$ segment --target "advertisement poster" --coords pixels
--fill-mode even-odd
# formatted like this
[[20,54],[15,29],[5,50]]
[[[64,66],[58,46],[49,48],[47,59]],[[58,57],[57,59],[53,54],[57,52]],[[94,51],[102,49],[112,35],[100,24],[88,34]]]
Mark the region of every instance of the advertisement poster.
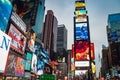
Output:
[[35,24],[36,16],[37,12],[37,8],[39,4],[39,0],[15,0],[14,3],[14,9],[21,18],[27,25],[28,26],[33,26],[31,25]]
[[33,54],[31,67],[31,72],[36,74],[37,72],[37,56],[34,54]]
[[30,68],[32,60],[32,54],[28,52],[27,51],[26,61],[25,70],[30,71]]
[[76,35],[75,33],[76,37],[75,35],[76,39],[77,40],[88,40],[88,28],[87,23],[77,23],[75,26],[75,31]]
[[90,44],[91,50],[91,59],[94,60],[95,58],[94,47],[94,43],[92,43]]
[[8,53],[10,46],[11,42],[11,38],[6,34],[0,30],[0,73],[3,73],[5,68],[8,55]]
[[44,66],[44,62],[39,60],[38,59],[37,66],[37,75],[39,75],[43,74]]
[[85,15],[79,15],[75,17],[75,22],[87,22],[87,16]]
[[0,31],[1,29],[4,33],[6,29],[8,24],[9,19],[12,9],[12,5],[10,1],[8,0],[0,0]]
[[25,60],[20,57],[18,57],[17,60],[16,68],[15,73],[16,76],[24,76],[24,70],[25,64]]
[[11,52],[9,53],[8,62],[6,66],[6,73],[5,71],[6,75],[14,76],[15,75],[15,71],[17,60],[17,56],[13,53]]
[[10,28],[8,34],[12,39],[10,47],[14,49],[18,52],[22,54],[24,54],[26,43],[26,38],[21,32],[17,30],[13,24],[10,24]]
[[89,60],[89,42],[87,41],[77,41],[76,44],[76,51],[75,49],[76,53],[76,60]]

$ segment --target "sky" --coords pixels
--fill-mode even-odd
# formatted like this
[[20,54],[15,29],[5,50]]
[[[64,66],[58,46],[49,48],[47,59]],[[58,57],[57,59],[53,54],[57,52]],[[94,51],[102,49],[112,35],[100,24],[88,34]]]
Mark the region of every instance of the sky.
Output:
[[[120,13],[120,0],[85,0],[86,4],[86,9],[88,12],[89,21],[90,35],[91,42],[93,42],[95,47],[95,60],[96,64],[99,64],[99,65],[96,65],[97,70],[96,74],[97,72],[97,76],[98,78],[98,73],[100,69],[99,70],[100,66],[100,62],[99,60],[101,59],[98,58],[100,54],[100,57],[102,57],[101,55],[102,49],[102,45],[108,46],[106,30],[107,22],[108,18],[108,14]],[[45,3],[46,9],[45,11],[49,10],[53,10],[54,14],[54,17],[55,15],[58,21],[58,25],[63,24],[65,25],[68,31],[68,36],[67,49],[71,49],[71,47],[74,42],[74,30],[73,32],[74,26],[73,18],[75,15],[74,16],[75,6],[75,0],[46,0]],[[46,12],[45,13],[46,15]]]

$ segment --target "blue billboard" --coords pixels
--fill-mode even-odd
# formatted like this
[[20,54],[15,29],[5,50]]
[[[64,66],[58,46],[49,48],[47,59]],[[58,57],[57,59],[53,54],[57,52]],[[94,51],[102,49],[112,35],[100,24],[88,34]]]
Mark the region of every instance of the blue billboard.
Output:
[[75,26],[75,36],[76,40],[88,40],[88,28],[87,23],[76,23]]
[[1,29],[4,33],[7,27],[8,23],[11,13],[12,9],[12,5],[10,1],[8,0],[0,0],[0,31]]

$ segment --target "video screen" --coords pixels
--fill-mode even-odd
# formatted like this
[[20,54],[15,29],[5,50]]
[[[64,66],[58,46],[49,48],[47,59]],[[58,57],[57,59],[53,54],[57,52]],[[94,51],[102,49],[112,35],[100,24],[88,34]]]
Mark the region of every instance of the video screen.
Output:
[[75,45],[76,46],[75,50],[76,54],[76,60],[80,61],[83,60],[89,60],[89,42],[87,41],[77,41]]
[[88,40],[88,28],[87,23],[76,23],[75,26],[75,36],[76,40]]

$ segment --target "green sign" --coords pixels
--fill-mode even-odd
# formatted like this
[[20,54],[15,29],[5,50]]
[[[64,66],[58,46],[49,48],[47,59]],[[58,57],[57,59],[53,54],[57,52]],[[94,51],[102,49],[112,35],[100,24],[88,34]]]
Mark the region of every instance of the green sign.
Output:
[[44,74],[40,76],[40,80],[55,80],[55,76],[50,74]]

